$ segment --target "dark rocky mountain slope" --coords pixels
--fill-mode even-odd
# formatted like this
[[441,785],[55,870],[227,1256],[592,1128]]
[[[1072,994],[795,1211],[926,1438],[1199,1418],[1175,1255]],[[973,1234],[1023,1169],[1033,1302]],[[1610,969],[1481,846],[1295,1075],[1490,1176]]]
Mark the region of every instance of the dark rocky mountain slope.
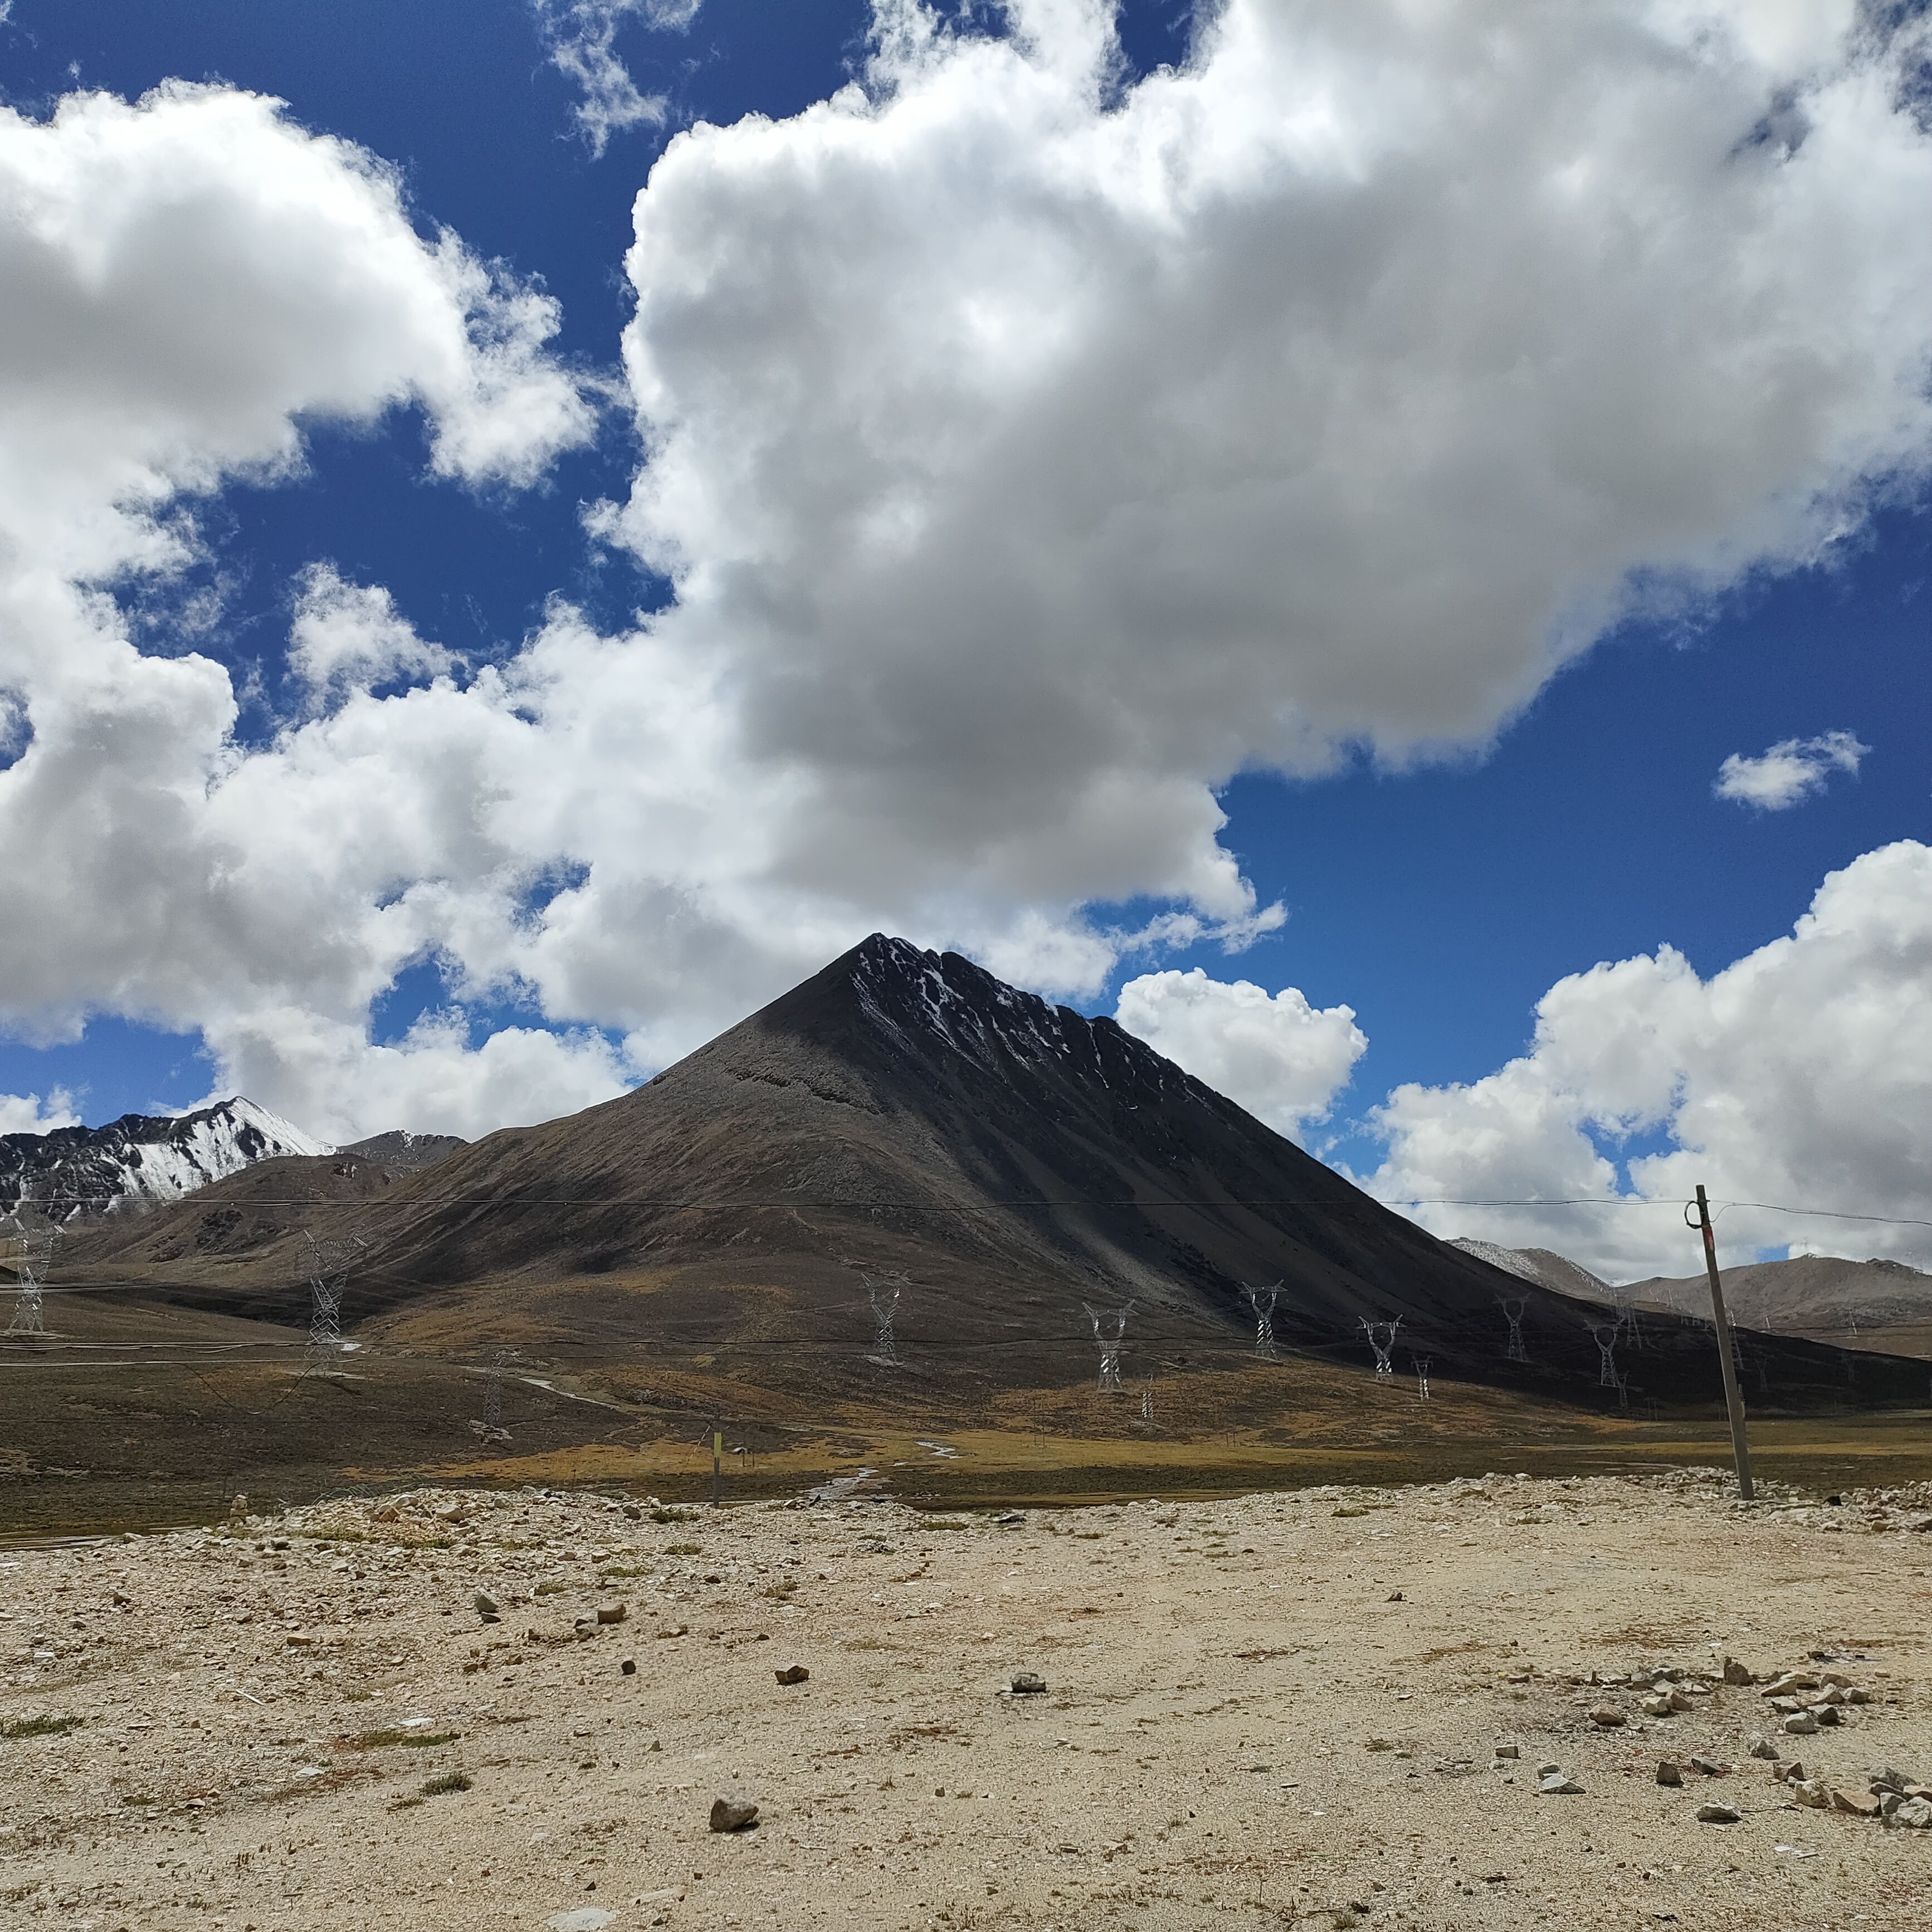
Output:
[[[1396,1367],[1426,1358],[1436,1373],[1588,1391],[1598,1384],[1592,1311],[1429,1236],[1119,1028],[1015,990],[963,958],[878,935],[633,1093],[562,1120],[491,1135],[356,1204],[316,1209],[316,1225],[366,1243],[345,1308],[350,1316],[452,1342],[484,1310],[499,1324],[514,1314],[586,1337],[864,1356],[872,1333],[865,1277],[903,1276],[896,1334],[904,1358],[964,1362],[998,1382],[1081,1372],[1096,1358],[1084,1309],[1131,1307],[1124,1362],[1252,1346],[1255,1328],[1242,1285],[1281,1283],[1274,1328],[1282,1346],[1367,1364],[1364,1322],[1400,1320]],[[195,1226],[225,1208],[218,1188],[118,1241],[110,1259],[119,1270],[230,1305],[299,1312],[299,1244],[284,1234],[195,1249]],[[1624,1371],[1654,1399],[1706,1398],[1716,1382],[1709,1334],[1689,1324],[1655,1336]],[[1830,1351],[1778,1341],[1780,1388],[1845,1388]],[[1506,1363],[1500,1294],[1527,1294],[1528,1369]]]

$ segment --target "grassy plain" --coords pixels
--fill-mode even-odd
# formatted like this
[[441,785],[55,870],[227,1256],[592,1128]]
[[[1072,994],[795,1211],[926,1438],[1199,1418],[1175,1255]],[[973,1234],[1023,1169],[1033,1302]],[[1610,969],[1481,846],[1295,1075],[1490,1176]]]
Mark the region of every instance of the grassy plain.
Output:
[[[502,1370],[496,1391],[504,1439],[482,1435],[495,1357],[376,1340],[340,1358],[338,1373],[304,1377],[299,1330],[157,1304],[130,1294],[50,1301],[58,1333],[44,1342],[0,1346],[0,1534],[49,1536],[213,1520],[236,1493],[283,1505],[422,1481],[488,1486],[619,1484],[689,1501],[710,1493],[713,1423],[724,1436],[722,1487],[731,1499],[784,1496],[835,1481],[932,1508],[1220,1495],[1330,1483],[1392,1484],[1486,1474],[1596,1474],[1730,1460],[1718,1410],[1650,1418],[1437,1379],[1425,1401],[1412,1376],[1378,1380],[1352,1366],[1306,1356],[1266,1363],[1232,1350],[1103,1394],[1088,1378],[1015,1388],[968,1362],[889,1367],[845,1357],[596,1347],[527,1351]],[[1780,1415],[1760,1399],[1751,1439],[1764,1473],[1822,1492],[1932,1478],[1932,1412]]]

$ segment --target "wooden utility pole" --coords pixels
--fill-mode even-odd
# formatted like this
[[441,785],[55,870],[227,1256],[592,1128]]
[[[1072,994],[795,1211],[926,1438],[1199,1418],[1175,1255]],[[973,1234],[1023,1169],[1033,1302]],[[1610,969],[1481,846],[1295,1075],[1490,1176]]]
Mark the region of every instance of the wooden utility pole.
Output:
[[1723,1297],[1712,1225],[1705,1186],[1700,1183],[1696,1187],[1696,1221],[1690,1224],[1700,1228],[1712,1304],[1740,1496],[1746,1502],[1754,1499],[1754,1492],[1744,1410],[1734,1358],[1732,1333]]

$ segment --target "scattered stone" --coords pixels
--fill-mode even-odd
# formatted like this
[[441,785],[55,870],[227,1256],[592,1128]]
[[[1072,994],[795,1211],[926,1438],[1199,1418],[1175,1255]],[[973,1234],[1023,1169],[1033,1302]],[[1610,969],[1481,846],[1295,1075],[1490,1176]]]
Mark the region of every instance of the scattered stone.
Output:
[[1658,1762],[1656,1772],[1656,1781],[1660,1786],[1672,1788],[1681,1788],[1683,1782],[1682,1768],[1676,1762],[1664,1759]]
[[1025,1522],[1024,1514],[1018,1510],[1009,1510],[998,1514],[993,1520],[996,1525],[1004,1527],[1018,1526]]
[[1843,1721],[1840,1712],[1837,1706],[1827,1703],[1819,1703],[1810,1706],[1804,1714],[1808,1714],[1818,1724],[1826,1726],[1837,1726]]
[[1773,1766],[1773,1778],[1780,1783],[1803,1780],[1806,1774],[1802,1762],[1794,1760],[1780,1759],[1774,1762]]
[[596,1622],[599,1625],[614,1625],[624,1622],[628,1617],[628,1606],[622,1601],[598,1606],[596,1613]]
[[620,1666],[621,1674],[628,1676],[636,1674],[638,1666],[634,1659],[624,1659]]
[[1583,1787],[1568,1774],[1558,1768],[1539,1777],[1538,1790],[1540,1796],[1582,1795]]
[[1036,1695],[1045,1694],[1047,1687],[1044,1679],[1033,1672],[1021,1671],[1014,1674],[1010,1682],[1011,1692],[1016,1695]]
[[1832,1799],[1831,1790],[1820,1778],[1790,1780],[1790,1787],[1794,1797],[1799,1804],[1812,1808],[1826,1809],[1830,1808]]
[[1392,1750],[1394,1748],[1394,1741],[1383,1737],[1372,1737],[1366,1741],[1366,1748],[1370,1752],[1384,1752]]
[[1385,1600],[1392,1603],[1400,1603],[1405,1600],[1404,1594],[1402,1591],[1397,1590],[1390,1593]]
[[715,1799],[710,1813],[709,1828],[714,1833],[734,1833],[755,1828],[758,1822],[760,1808],[755,1804],[736,1802],[722,1796]]
[[1748,1667],[1737,1659],[1726,1656],[1721,1660],[1721,1674],[1724,1682],[1729,1685],[1740,1687],[1748,1686],[1754,1682],[1754,1674]]
[[1749,1755],[1755,1759],[1775,1760],[1780,1755],[1778,1748],[1760,1734],[1754,1734],[1750,1739],[1748,1748]]
[[1900,1798],[1895,1805],[1882,1800],[1883,1821],[1890,1825],[1906,1828],[1932,1829],[1932,1803],[1921,1796]]
[[1768,1698],[1784,1696],[1798,1690],[1811,1691],[1820,1688],[1820,1679],[1810,1672],[1793,1670],[1783,1673],[1764,1686],[1760,1694]]
[[1730,1825],[1739,1822],[1741,1815],[1738,1810],[1728,1804],[1716,1802],[1706,1802],[1698,1808],[1696,1815],[1698,1822],[1715,1825]]
[[1730,1774],[1736,1768],[1726,1762],[1715,1760],[1706,1755],[1694,1754],[1689,1760],[1690,1765],[1706,1776],[1719,1776]]
[[1847,1687],[1846,1692],[1846,1702],[1854,1706],[1869,1705],[1872,1701],[1871,1694],[1868,1689],[1857,1686]]
[[1498,1744],[1495,1748],[1494,1755],[1498,1759],[1519,1760],[1520,1756],[1520,1746],[1514,1743]]
[[641,1520],[644,1514],[643,1508],[637,1504],[622,1504],[622,1514],[628,1520],[633,1521]]
[[802,1665],[795,1664],[790,1666],[774,1670],[775,1679],[781,1685],[792,1685],[808,1682],[810,1673],[808,1669]]
[[1622,1726],[1627,1721],[1625,1713],[1614,1706],[1605,1704],[1594,1707],[1588,1713],[1589,1722],[1601,1729],[1612,1729]]
[[479,1590],[475,1594],[472,1600],[474,1606],[481,1619],[485,1622],[497,1622],[501,1621],[500,1606],[496,1600],[488,1592]]
[[1888,1788],[1902,1795],[1906,1786],[1913,1781],[1894,1768],[1885,1766],[1874,1772],[1870,1787],[1874,1796]]
[[1880,1802],[1877,1798],[1834,1786],[1830,1793],[1831,1809],[1861,1817],[1870,1818],[1878,1816],[1880,1809]]
[[1798,1736],[1815,1735],[1820,1728],[1818,1718],[1810,1712],[1802,1710],[1784,1718],[1781,1727],[1788,1734]]

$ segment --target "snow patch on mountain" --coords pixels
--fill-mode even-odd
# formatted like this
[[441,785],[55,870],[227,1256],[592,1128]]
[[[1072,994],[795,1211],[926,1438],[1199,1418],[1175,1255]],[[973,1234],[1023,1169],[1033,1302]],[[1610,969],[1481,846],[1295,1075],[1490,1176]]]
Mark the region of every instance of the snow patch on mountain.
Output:
[[1601,1278],[1563,1256],[1544,1249],[1512,1250],[1474,1238],[1456,1238],[1448,1244],[1518,1278],[1576,1299],[1601,1302],[1610,1295],[1610,1286]]
[[852,978],[862,1011],[916,1054],[934,1036],[985,1068],[998,1070],[1004,1059],[1040,1065],[1070,1061],[1111,1088],[1110,1070],[1164,1096],[1172,1078],[1180,1090],[1218,1100],[1222,1098],[1111,1019],[1094,1019],[1008,985],[962,956],[926,952],[904,940],[874,933],[855,950]]
[[0,1135],[0,1211],[14,1213],[26,1202],[60,1222],[149,1207],[173,1201],[260,1160],[287,1156],[319,1156],[334,1152],[334,1148],[243,1096],[235,1097],[177,1116],[124,1115],[100,1128],[64,1127],[41,1133]]

